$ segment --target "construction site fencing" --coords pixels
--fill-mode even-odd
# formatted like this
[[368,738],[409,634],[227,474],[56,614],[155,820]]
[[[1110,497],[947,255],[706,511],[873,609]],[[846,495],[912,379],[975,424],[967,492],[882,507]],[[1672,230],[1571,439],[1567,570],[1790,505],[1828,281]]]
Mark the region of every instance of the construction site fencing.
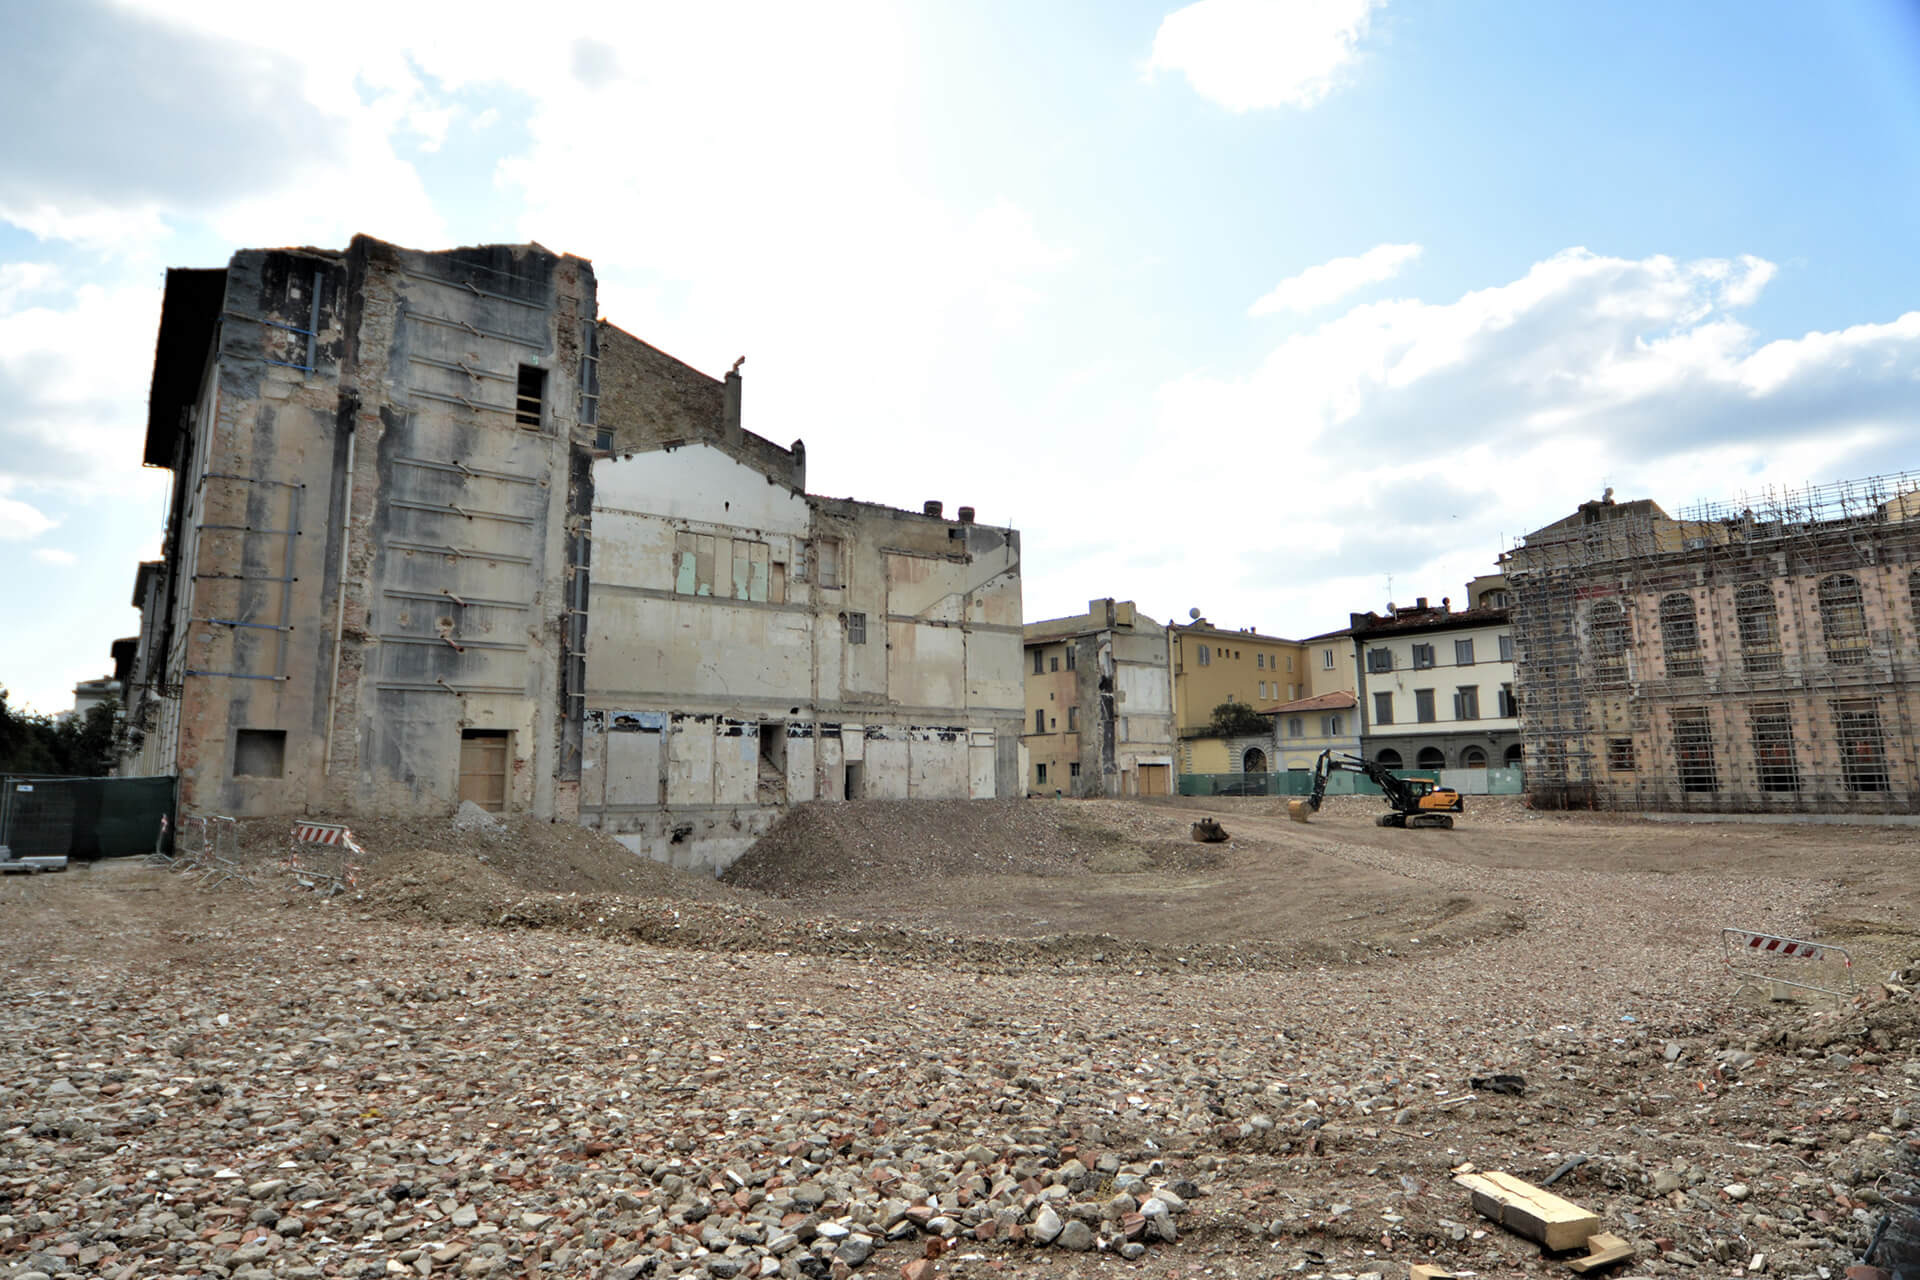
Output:
[[[1183,774],[1178,777],[1178,795],[1212,797],[1251,796],[1306,796],[1312,792],[1312,773],[1306,769],[1257,773]],[[1434,779],[1466,795],[1519,795],[1524,789],[1523,771],[1519,767],[1445,770],[1395,770],[1396,777]],[[1329,774],[1326,789],[1327,795],[1381,795],[1381,789],[1362,774],[1343,771]]]
[[15,858],[63,856],[76,860],[145,855],[170,850],[177,780],[170,776],[130,778],[66,777],[0,775],[0,844],[8,847]]

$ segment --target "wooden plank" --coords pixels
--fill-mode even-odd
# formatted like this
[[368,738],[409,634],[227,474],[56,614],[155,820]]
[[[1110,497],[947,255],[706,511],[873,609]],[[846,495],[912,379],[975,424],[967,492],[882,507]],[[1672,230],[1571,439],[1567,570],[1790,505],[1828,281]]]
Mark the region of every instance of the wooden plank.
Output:
[[1433,1264],[1411,1264],[1409,1274],[1409,1280],[1458,1280],[1457,1273],[1442,1268]]
[[1474,1211],[1555,1252],[1580,1247],[1601,1228],[1598,1216],[1573,1203],[1504,1172],[1464,1174],[1453,1180],[1470,1191]]
[[1584,1275],[1632,1258],[1635,1251],[1632,1245],[1623,1238],[1611,1233],[1601,1232],[1590,1237],[1586,1244],[1591,1253],[1586,1257],[1573,1260],[1568,1264],[1574,1272]]

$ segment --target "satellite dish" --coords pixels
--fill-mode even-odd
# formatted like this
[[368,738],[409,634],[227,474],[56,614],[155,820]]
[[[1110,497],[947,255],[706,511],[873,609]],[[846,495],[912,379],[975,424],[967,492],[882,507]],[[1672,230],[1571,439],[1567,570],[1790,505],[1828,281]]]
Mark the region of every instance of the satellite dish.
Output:
[[1189,609],[1189,616],[1190,620],[1198,620],[1201,616],[1201,611],[1197,607]]

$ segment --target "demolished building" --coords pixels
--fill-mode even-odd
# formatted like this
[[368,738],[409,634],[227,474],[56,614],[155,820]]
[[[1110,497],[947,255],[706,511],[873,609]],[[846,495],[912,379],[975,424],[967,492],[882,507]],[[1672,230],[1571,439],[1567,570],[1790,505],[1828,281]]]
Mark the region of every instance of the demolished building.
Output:
[[1701,505],[1672,518],[1650,499],[1616,503],[1610,494],[1525,537],[1507,555],[1527,792],[1535,804],[1637,809],[1870,814],[1913,813],[1919,776],[1914,731],[1920,698],[1920,474],[1903,474],[1767,494],[1736,505]]
[[[784,449],[740,429],[740,378],[711,379],[598,320],[592,264],[530,244],[421,253],[358,236],[346,250],[243,250],[223,269],[168,272],[143,460],[174,473],[163,558],[140,567],[134,595],[144,614],[130,664],[128,774],[179,774],[182,813],[444,815],[465,799],[489,810],[605,825],[637,849],[689,865],[718,866],[788,802],[816,797],[1011,794],[1018,785],[1020,618],[1018,534],[959,520],[806,496],[803,446]],[[610,741],[659,717],[669,746],[653,757]]]

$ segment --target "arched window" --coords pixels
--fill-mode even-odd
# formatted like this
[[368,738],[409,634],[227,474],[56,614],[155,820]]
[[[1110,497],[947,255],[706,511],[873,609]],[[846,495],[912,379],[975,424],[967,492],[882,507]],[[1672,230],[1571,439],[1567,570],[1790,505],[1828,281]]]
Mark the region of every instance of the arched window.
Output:
[[1698,677],[1702,672],[1696,611],[1692,598],[1684,593],[1671,593],[1660,601],[1659,614],[1668,678]]
[[1403,767],[1403,762],[1400,753],[1396,750],[1389,748],[1378,751],[1376,755],[1376,764],[1388,769],[1399,769]]
[[1619,601],[1603,600],[1595,603],[1590,607],[1588,619],[1596,676],[1603,683],[1624,681],[1626,674],[1626,654],[1631,638],[1628,617]]
[[1763,584],[1750,584],[1735,591],[1735,609],[1745,671],[1754,673],[1775,672],[1781,667],[1780,640],[1776,601],[1771,587]]
[[1258,748],[1248,748],[1243,755],[1243,773],[1263,773],[1267,771],[1267,762],[1264,752]]
[[1416,764],[1419,769],[1444,769],[1446,765],[1444,753],[1440,749],[1433,747],[1422,748],[1418,754]]
[[1507,768],[1521,767],[1524,758],[1522,746],[1516,743],[1509,746],[1504,753],[1504,763]]
[[1488,763],[1486,753],[1476,746],[1469,746],[1463,750],[1461,757],[1461,766],[1465,768],[1482,769],[1486,768]]
[[1862,592],[1858,580],[1848,574],[1832,574],[1820,581],[1817,592],[1823,635],[1829,661],[1839,665],[1859,665],[1865,661],[1869,640]]

